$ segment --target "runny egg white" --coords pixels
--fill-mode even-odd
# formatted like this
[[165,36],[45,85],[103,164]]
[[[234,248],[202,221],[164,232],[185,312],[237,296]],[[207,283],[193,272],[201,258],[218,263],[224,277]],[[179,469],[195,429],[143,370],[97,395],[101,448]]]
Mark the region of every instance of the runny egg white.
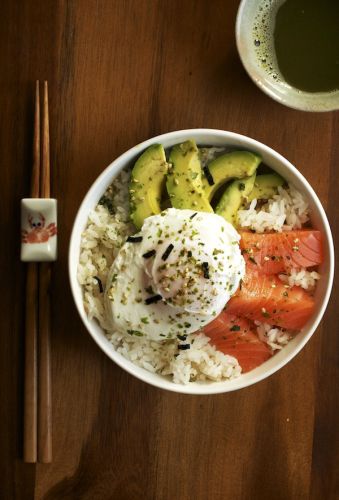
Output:
[[219,314],[238,287],[245,271],[245,263],[239,247],[240,236],[232,225],[216,214],[171,208],[158,215],[147,217],[140,232],[127,240],[120,250],[110,270],[106,290],[106,306],[113,328],[131,335],[144,336],[157,341],[194,332],[210,322]]

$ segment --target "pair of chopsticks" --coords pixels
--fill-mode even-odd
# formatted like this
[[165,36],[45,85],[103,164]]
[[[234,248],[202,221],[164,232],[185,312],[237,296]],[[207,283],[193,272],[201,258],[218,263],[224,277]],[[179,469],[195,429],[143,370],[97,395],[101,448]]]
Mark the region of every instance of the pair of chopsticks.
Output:
[[[29,262],[27,266],[26,298],[25,339],[25,372],[24,415],[24,462],[50,463],[52,458],[51,407],[50,343],[50,308],[49,291],[51,271],[50,262],[43,263]],[[50,168],[49,135],[48,91],[48,83],[44,82],[43,91],[42,128],[42,146],[40,142],[40,102],[39,81],[36,82],[32,181],[30,197],[35,198],[50,198]]]

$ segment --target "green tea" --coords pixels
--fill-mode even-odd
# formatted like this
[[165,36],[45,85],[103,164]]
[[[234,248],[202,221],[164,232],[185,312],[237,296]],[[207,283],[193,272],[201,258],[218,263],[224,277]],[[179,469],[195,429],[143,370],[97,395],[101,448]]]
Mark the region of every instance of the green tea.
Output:
[[282,75],[289,84],[299,89],[310,92],[334,91],[339,88],[339,0],[287,0],[279,8],[276,15],[274,33],[274,47],[279,69]]

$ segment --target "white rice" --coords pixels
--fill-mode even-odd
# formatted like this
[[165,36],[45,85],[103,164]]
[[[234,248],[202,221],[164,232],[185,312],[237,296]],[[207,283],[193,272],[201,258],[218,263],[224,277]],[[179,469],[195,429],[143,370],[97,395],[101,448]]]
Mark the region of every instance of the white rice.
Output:
[[201,148],[199,149],[200,153],[200,158],[202,169],[218,156],[227,152],[226,148],[222,147],[204,147],[206,148]]
[[270,325],[265,323],[261,323],[256,321],[258,337],[262,342],[266,342],[271,348],[273,351],[282,349],[289,341],[293,337],[292,333],[283,329],[280,329],[276,327],[274,328]]
[[320,274],[315,271],[309,271],[305,269],[294,269],[292,268],[289,275],[285,274],[280,274],[279,276],[280,280],[287,284],[291,287],[295,286],[299,286],[305,289],[310,291],[314,289],[316,285],[316,283],[320,278]]
[[151,372],[172,376],[172,382],[185,384],[194,380],[203,381],[208,380],[219,381],[223,379],[231,379],[240,375],[241,369],[237,360],[216,350],[209,342],[209,338],[201,332],[189,335],[184,343],[190,343],[190,349],[182,351],[178,350],[178,347],[182,342],[175,340],[160,342],[151,341],[145,338],[139,338],[137,339],[119,332],[107,333],[107,336],[119,353],[137,365]]
[[128,192],[129,173],[123,171],[118,178],[114,181],[113,188],[109,188],[108,196],[111,197],[115,212],[113,216],[103,205],[98,204],[95,209],[90,212],[86,228],[82,235],[80,256],[77,276],[79,283],[83,286],[84,294],[84,304],[87,312],[90,319],[94,318],[98,320],[100,324],[105,330],[109,327],[105,316],[103,295],[100,291],[97,278],[101,281],[102,287],[105,288],[106,280],[109,270],[120,248],[125,241],[128,235],[135,231],[129,221]]
[[[193,380],[202,381],[210,380],[217,381],[238,377],[242,370],[236,359],[217,350],[209,342],[209,338],[201,332],[190,334],[184,343],[190,343],[190,349],[180,350],[181,341],[177,340],[158,342],[110,330],[106,317],[104,303],[104,292],[107,275],[116,255],[130,233],[136,232],[129,220],[128,191],[129,172],[123,171],[115,180],[105,194],[110,206],[99,203],[89,215],[87,226],[82,235],[80,256],[78,270],[78,281],[83,287],[85,308],[90,319],[96,319],[103,329],[107,337],[118,352],[137,365],[151,372],[171,377],[173,382],[186,384]],[[261,232],[272,230],[278,231],[301,227],[308,219],[308,206],[302,195],[291,186],[287,189],[279,188],[279,193],[258,210],[255,199],[246,210],[239,211],[239,221],[242,226]],[[257,329],[259,337],[274,350],[281,349],[291,337],[290,333],[258,322]],[[280,278],[291,286],[296,285],[306,288],[313,286],[319,275],[315,271],[298,270],[289,276],[283,274]],[[209,161],[225,148],[213,148],[213,152],[205,154],[204,161]]]
[[287,189],[278,186],[278,193],[270,199],[262,206],[258,210],[256,198],[253,200],[247,208],[238,211],[238,222],[241,227],[254,230],[259,233],[271,230],[280,232],[284,230],[288,230],[301,228],[309,219],[308,210],[308,204],[305,198],[291,183]]
[[106,317],[104,303],[104,294],[100,292],[98,277],[104,290],[108,272],[120,248],[125,241],[127,236],[135,231],[133,225],[129,223],[128,190],[129,173],[123,171],[112,185],[106,196],[112,199],[112,203],[115,213],[111,214],[107,208],[99,203],[89,215],[88,224],[82,235],[80,256],[78,270],[78,281],[83,287],[85,308],[90,319],[96,319],[104,330],[107,337],[118,352],[137,365],[149,371],[172,377],[173,382],[186,384],[193,380],[203,381],[208,380],[217,381],[234,378],[240,375],[241,369],[237,360],[216,350],[209,342],[208,338],[201,332],[189,335],[185,343],[190,343],[190,350],[181,350],[177,347],[182,343],[178,340],[159,342],[155,342],[145,338],[133,337],[117,331],[111,331]]

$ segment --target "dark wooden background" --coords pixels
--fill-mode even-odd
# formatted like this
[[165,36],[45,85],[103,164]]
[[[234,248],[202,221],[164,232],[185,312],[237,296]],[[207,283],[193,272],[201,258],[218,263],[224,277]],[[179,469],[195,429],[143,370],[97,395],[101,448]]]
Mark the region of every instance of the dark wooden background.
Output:
[[[123,372],[102,353],[83,328],[74,306],[68,285],[67,256],[70,231],[78,205],[94,179],[117,156],[140,141],[160,133],[183,128],[208,127],[236,131],[267,143],[290,159],[311,182],[325,206],[337,245],[339,241],[339,113],[309,114],[284,108],[261,93],[246,75],[237,56],[234,33],[237,0],[2,0],[0,20],[0,81],[1,246],[0,293],[1,300],[0,415],[0,499],[165,500],[266,499],[282,500],[339,498],[338,479],[338,351],[338,289],[335,285],[331,301],[320,328],[302,352],[287,366],[266,381],[235,393],[205,397],[170,394],[148,386]],[[24,266],[19,263],[19,200],[29,191],[34,80],[47,78],[50,84],[51,138],[54,196],[59,199],[59,259],[54,269],[52,318],[53,420],[54,461],[51,465],[26,465],[22,463],[22,402]]]

